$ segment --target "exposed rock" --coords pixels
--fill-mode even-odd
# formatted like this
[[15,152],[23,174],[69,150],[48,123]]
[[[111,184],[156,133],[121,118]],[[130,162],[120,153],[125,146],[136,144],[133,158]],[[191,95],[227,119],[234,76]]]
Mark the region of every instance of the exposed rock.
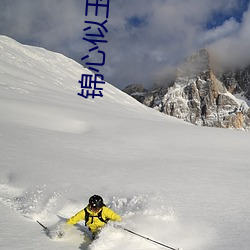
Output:
[[123,91],[128,94],[130,95],[136,93],[136,92],[141,93],[148,91],[143,87],[143,85],[141,84],[130,84],[132,85],[128,85]]
[[229,70],[226,72],[219,74],[218,75],[218,79],[224,83],[229,92],[233,94],[240,93],[249,100],[250,100],[250,66],[249,66],[244,69]]
[[145,95],[147,91],[143,86],[144,85],[138,84],[133,84],[129,85],[123,89],[124,92],[132,96],[137,100],[140,102],[143,102],[145,98]]
[[[250,126],[250,110],[246,102],[238,99],[232,94],[237,93],[244,93],[245,98],[250,96],[250,92],[249,88],[250,82],[250,67],[245,70],[241,70],[215,75],[210,66],[209,54],[207,50],[203,49],[194,55],[188,58],[177,70],[177,76],[171,87],[164,86],[160,87],[155,87],[149,91],[131,92],[130,94],[135,97],[135,93],[140,93],[138,100],[146,105],[169,115],[179,118],[197,125],[228,128],[243,129],[248,129]],[[141,85],[140,90],[144,89]]]

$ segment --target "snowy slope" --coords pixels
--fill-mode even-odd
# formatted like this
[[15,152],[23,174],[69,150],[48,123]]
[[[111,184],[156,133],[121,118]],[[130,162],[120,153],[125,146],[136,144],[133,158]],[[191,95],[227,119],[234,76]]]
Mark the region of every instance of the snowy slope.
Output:
[[0,36],[0,196],[1,225],[0,249],[82,249],[99,250],[110,249],[133,250],[140,249],[149,250],[163,248],[145,240],[108,225],[102,232],[99,239],[91,244],[78,227],[73,227],[62,240],[51,240],[42,232],[42,228],[36,223],[37,219],[52,227],[59,219],[57,215],[68,218],[85,206],[90,195],[96,193],[102,195],[107,205],[123,216],[122,225],[136,232],[173,247],[181,247],[186,250],[238,249],[246,250],[250,248],[249,230],[250,201],[249,132],[214,129],[193,126],[159,113],[142,105],[108,83],[104,85],[103,98],[85,99],[77,95],[80,88],[78,81],[82,73],[88,72],[81,65],[61,55],[39,48],[22,45],[7,37]]

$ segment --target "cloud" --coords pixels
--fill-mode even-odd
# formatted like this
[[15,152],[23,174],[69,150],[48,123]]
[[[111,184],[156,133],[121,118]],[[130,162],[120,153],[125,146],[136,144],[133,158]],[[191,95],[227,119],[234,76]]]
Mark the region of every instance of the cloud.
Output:
[[[153,0],[110,0],[110,11],[107,25],[108,31],[106,35],[108,43],[99,46],[106,53],[106,64],[99,69],[106,79],[117,87],[122,88],[131,83],[142,83],[147,87],[160,80],[167,78],[173,67],[185,58],[199,49],[210,45],[214,52],[226,61],[230,60],[227,56],[227,49],[236,48],[237,44],[242,46],[240,54],[247,54],[249,50],[248,44],[249,38],[249,13],[245,12],[242,22],[234,16],[235,11],[242,7],[237,0],[199,0]],[[82,57],[88,54],[92,44],[82,40],[84,34],[83,30],[86,26],[84,22],[88,20],[103,22],[105,19],[105,15],[85,17],[85,1],[79,0],[45,0],[41,1],[25,0],[0,0],[0,33],[10,36],[21,42],[41,46],[64,54],[80,62]],[[214,18],[220,15],[225,19],[221,24]],[[98,61],[98,55],[91,54],[91,60]],[[208,24],[213,23],[213,29],[208,29]]]
[[228,20],[224,21],[224,23],[220,26],[216,26],[218,27],[208,30],[204,31],[204,33],[201,37],[200,42],[202,44],[210,44],[216,41],[220,40],[233,34],[237,33],[240,27],[240,25],[233,17]]
[[238,23],[238,28],[237,28],[226,36],[221,39],[215,40],[210,46],[210,51],[214,54],[215,59],[218,63],[223,65],[226,67],[236,67],[234,66],[242,67],[246,66],[250,64],[250,57],[249,53],[250,49],[250,9],[244,13],[241,23]]

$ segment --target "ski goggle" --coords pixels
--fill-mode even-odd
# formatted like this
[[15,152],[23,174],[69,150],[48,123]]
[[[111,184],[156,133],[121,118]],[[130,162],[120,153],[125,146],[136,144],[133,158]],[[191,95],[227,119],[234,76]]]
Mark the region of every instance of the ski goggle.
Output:
[[101,209],[97,206],[95,205],[91,205],[89,206],[91,210],[95,212]]

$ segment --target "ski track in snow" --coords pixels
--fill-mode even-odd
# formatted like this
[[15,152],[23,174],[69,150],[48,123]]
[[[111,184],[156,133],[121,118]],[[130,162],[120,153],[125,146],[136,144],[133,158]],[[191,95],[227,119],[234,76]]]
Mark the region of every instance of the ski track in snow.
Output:
[[[7,101],[7,100],[1,103],[0,111],[8,110],[8,114],[4,115],[6,116],[1,119],[4,121],[11,121],[23,125],[30,127],[50,130],[54,131],[70,133],[77,134],[86,132],[90,130],[90,126],[87,122],[70,117],[69,111],[68,118],[65,114],[61,114],[60,109],[53,108],[48,105],[41,105],[33,104],[32,107],[29,103],[21,102]],[[21,108],[22,112],[19,112]]]
[[[9,208],[16,211],[26,218],[35,222],[38,220],[44,222],[46,226],[50,229],[50,237],[57,241],[61,241],[72,246],[79,244],[79,249],[85,250],[112,249],[118,249],[123,246],[120,240],[128,242],[126,249],[143,249],[145,250],[162,249],[162,247],[156,244],[124,231],[124,230],[115,228],[112,222],[104,228],[101,232],[98,239],[91,243],[89,239],[87,229],[82,222],[71,228],[66,230],[65,236],[61,239],[56,238],[57,232],[65,225],[65,220],[58,218],[57,214],[61,214],[68,218],[81,208],[82,210],[82,204],[66,200],[62,193],[51,193],[45,185],[41,187],[37,187],[30,190],[22,190],[13,186],[9,183],[0,183],[0,201]],[[200,244],[204,244],[204,240],[197,240],[199,226],[197,225],[197,229],[192,231],[190,225],[188,226],[183,223],[171,208],[164,205],[164,197],[160,195],[142,195],[128,198],[107,197],[108,201],[107,205],[119,213],[123,218],[122,226],[138,233],[146,237],[151,237],[155,240],[167,245],[178,248],[177,245],[182,244],[188,246],[184,249],[189,249]],[[159,240],[164,238],[166,242]]]

